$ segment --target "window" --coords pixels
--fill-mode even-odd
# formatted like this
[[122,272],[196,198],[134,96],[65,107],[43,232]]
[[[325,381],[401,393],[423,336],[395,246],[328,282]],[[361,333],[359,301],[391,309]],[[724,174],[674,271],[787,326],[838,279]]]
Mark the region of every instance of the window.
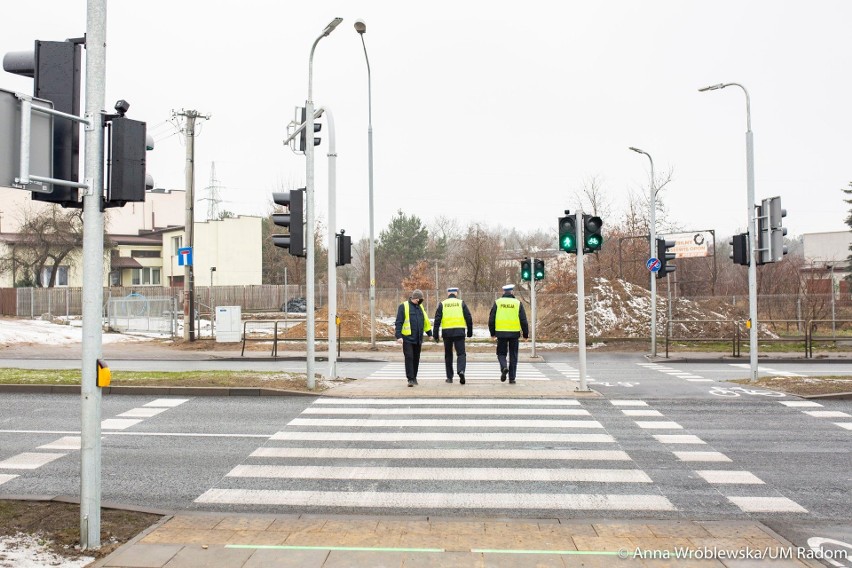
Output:
[[172,254],[177,256],[181,247],[182,249],[182,236],[172,237]]
[[131,258],[160,258],[161,255],[159,250],[131,250]]
[[161,270],[158,268],[134,268],[131,273],[131,285],[161,285]]
[[[54,284],[56,286],[68,286],[68,266],[59,266],[57,271],[56,280]],[[55,267],[44,267],[41,276],[41,285],[46,288],[49,285],[52,274]]]

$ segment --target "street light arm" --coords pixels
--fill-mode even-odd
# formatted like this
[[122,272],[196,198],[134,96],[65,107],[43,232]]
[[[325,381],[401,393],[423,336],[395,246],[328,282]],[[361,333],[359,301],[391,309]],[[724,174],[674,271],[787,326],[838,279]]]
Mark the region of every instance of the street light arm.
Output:
[[310,51],[309,62],[309,75],[308,96],[307,100],[312,102],[312,73],[314,53],[317,45],[322,38],[327,36],[342,22],[342,18],[336,18],[326,26],[320,36],[314,41]]
[[361,39],[364,52],[368,75],[368,123],[371,127],[372,120],[371,119],[371,69],[366,47],[363,33],[359,33]]
[[742,85],[738,83],[733,82],[731,83],[722,83],[698,89],[700,93],[712,90],[716,90],[725,88],[729,86],[736,86],[742,89],[745,95],[746,99],[747,131],[751,132],[750,105],[750,96],[746,88]]

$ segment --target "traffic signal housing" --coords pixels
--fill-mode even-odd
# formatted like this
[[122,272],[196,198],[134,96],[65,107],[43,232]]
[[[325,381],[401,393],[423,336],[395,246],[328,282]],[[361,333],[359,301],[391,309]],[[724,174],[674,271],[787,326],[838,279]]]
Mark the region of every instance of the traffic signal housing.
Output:
[[272,239],[275,246],[287,249],[290,255],[298,257],[306,257],[304,238],[304,200],[305,188],[295,190],[273,193],[273,200],[275,204],[289,208],[287,213],[274,213],[272,217],[275,225],[289,228],[289,235],[272,235]]
[[558,219],[559,249],[569,253],[577,253],[577,240],[576,215],[568,215]]
[[784,244],[784,237],[787,233],[787,228],[782,226],[782,218],[786,216],[786,210],[781,207],[780,197],[763,199],[757,213],[758,219],[758,250],[756,255],[759,265],[780,261],[787,252],[787,248]]
[[521,262],[521,277],[522,281],[531,281],[532,272],[531,269],[531,262],[528,258],[524,258]]
[[583,221],[584,253],[596,252],[601,249],[603,242],[603,238],[601,233],[602,221],[600,217],[584,214]]
[[[299,149],[301,152],[305,152],[307,144],[307,128],[303,128],[300,134],[299,143]],[[301,120],[300,124],[304,124],[307,121],[306,108],[301,106]],[[322,127],[321,123],[315,122],[313,124],[313,133],[319,133]],[[313,142],[314,146],[318,146],[321,141],[321,137],[313,137]]]
[[109,169],[106,201],[105,206],[122,206],[129,202],[144,202],[146,186],[146,158],[147,146],[146,123],[130,119],[123,116],[117,116],[110,120],[108,153],[109,159]]
[[345,231],[341,230],[341,232],[336,235],[336,266],[343,266],[351,263],[351,236],[345,235]]
[[749,266],[748,233],[742,233],[733,236],[729,242],[732,248],[730,255],[730,257],[735,264]]
[[545,263],[543,259],[535,259],[533,265],[534,263],[534,278],[536,281],[544,279],[545,275]]
[[662,238],[657,238],[657,257],[660,262],[660,268],[656,275],[658,279],[663,278],[670,273],[675,271],[676,267],[667,263],[671,260],[675,260],[676,256],[675,252],[668,252],[668,249],[672,248],[676,245],[675,241],[669,240]]

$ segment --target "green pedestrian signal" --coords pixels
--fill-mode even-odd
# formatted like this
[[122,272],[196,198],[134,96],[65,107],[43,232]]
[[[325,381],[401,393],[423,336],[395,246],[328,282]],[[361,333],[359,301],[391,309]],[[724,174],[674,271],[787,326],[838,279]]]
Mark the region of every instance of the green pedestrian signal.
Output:
[[559,218],[559,225],[558,229],[559,239],[559,249],[569,253],[577,253],[577,247],[576,216],[572,215]]
[[521,277],[523,281],[530,281],[532,272],[531,271],[531,264],[529,259],[527,257],[521,261]]

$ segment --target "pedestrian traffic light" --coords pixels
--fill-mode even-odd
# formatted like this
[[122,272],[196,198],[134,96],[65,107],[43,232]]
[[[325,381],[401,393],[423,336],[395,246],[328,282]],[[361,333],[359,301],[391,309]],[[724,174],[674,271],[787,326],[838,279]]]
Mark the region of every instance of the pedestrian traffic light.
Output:
[[346,236],[344,229],[338,234],[336,236],[336,266],[341,266],[351,264],[351,236]]
[[675,271],[676,267],[667,263],[669,261],[675,259],[677,255],[673,252],[668,252],[668,249],[675,247],[675,241],[667,240],[661,238],[657,238],[657,257],[660,262],[660,268],[657,274],[657,278],[664,278],[668,274]]
[[273,200],[275,204],[289,208],[287,213],[274,213],[272,217],[275,225],[289,228],[289,235],[272,235],[272,239],[275,246],[287,249],[292,256],[306,257],[304,238],[304,212],[303,208],[305,188],[295,190],[273,193]]
[[524,258],[521,262],[521,277],[522,281],[531,281],[531,277],[532,273],[531,268],[531,263],[528,258]]
[[577,253],[577,240],[576,219],[576,215],[567,215],[567,216],[559,218],[558,232],[559,238],[559,249],[569,253]]
[[[5,71],[34,79],[33,96],[52,101],[54,110],[80,117],[81,45],[84,39],[62,41],[49,41],[35,40],[34,51],[5,53],[3,65]],[[79,124],[66,118],[53,117],[53,167],[50,178],[79,182]],[[60,204],[64,207],[82,207],[77,188],[54,185],[51,193],[32,192],[32,199]]]
[[601,233],[602,221],[600,217],[583,214],[584,253],[595,252],[601,249],[603,241]]
[[545,275],[545,264],[543,259],[534,259],[534,278],[536,281],[544,279]]
[[748,233],[742,233],[733,236],[729,242],[732,248],[730,255],[729,255],[735,264],[749,266],[749,261],[748,238]]
[[787,254],[787,248],[783,243],[784,237],[787,233],[787,228],[782,226],[782,218],[786,216],[786,210],[781,207],[780,197],[773,197],[762,200],[761,205],[757,207],[758,227],[758,251],[756,256],[759,260],[758,265],[776,262],[782,260],[784,254]]
[[146,132],[146,123],[126,118],[124,114],[130,106],[126,101],[120,100],[114,105],[118,115],[109,115],[107,153],[108,151],[108,166],[107,187],[105,207],[123,206],[128,202],[145,202],[146,178],[146,154],[148,146],[148,138]]
[[[307,126],[301,130],[300,137],[299,148],[301,152],[305,152],[307,143],[306,144],[307,136]],[[301,120],[300,124],[304,124],[307,121],[306,108],[301,106]],[[313,133],[319,133],[322,127],[321,123],[315,122],[313,124]],[[314,137],[314,146],[318,146],[321,141],[321,137]]]

